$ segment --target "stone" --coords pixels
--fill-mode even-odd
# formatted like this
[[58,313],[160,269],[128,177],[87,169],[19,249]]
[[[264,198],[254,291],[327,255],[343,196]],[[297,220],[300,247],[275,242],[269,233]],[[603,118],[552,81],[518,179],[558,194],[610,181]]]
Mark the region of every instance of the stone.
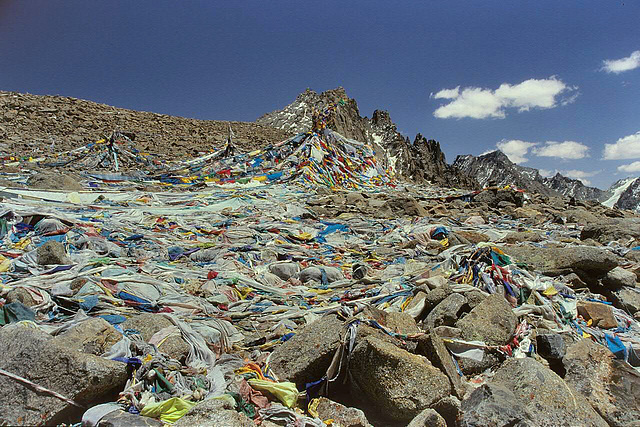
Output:
[[622,263],[622,259],[608,250],[601,248],[585,246],[561,247],[510,246],[500,248],[514,260],[526,263],[543,274],[551,276],[557,276],[571,273],[575,273],[586,283],[594,283],[599,278],[603,277],[612,269]]
[[298,333],[275,349],[271,356],[270,365],[280,380],[294,382],[303,388],[306,383],[319,380],[324,376],[340,343],[340,339],[344,324],[334,315],[328,315],[307,325]]
[[480,374],[500,364],[501,360],[496,354],[485,352],[481,361],[478,361],[474,359],[461,357],[456,359],[460,368],[464,375],[469,376]]
[[321,268],[313,266],[301,270],[298,276],[300,280],[304,283],[311,281],[315,281],[320,283],[322,279],[322,268],[326,274],[327,281],[331,283],[335,281],[342,280],[344,277],[341,270],[335,267],[323,267]]
[[510,232],[504,237],[503,241],[510,244],[522,242],[541,242],[545,238],[538,233],[534,232]]
[[441,338],[434,331],[419,338],[417,348],[417,352],[428,358],[434,366],[438,368],[448,376],[453,388],[455,395],[460,398],[464,396],[466,389],[463,384],[453,359]]
[[429,330],[439,326],[454,326],[459,317],[459,312],[467,302],[466,298],[462,294],[456,293],[452,293],[436,306],[427,316],[424,321],[425,328]]
[[66,174],[46,172],[41,172],[32,176],[27,180],[27,184],[30,188],[54,190],[77,191],[83,190],[83,186],[78,181],[76,177]]
[[611,219],[605,222],[592,222],[585,225],[581,231],[580,240],[593,239],[604,244],[608,244],[609,242],[621,239],[635,239],[640,240],[640,218]]
[[127,412],[118,410],[109,413],[102,418],[95,427],[162,427],[164,423],[153,418],[131,414]]
[[284,262],[282,263],[276,263],[269,265],[270,272],[274,274],[284,281],[288,280],[293,277],[296,277],[300,271],[300,267],[297,263],[289,262]]
[[63,244],[54,240],[50,240],[38,247],[36,252],[37,256],[37,262],[41,265],[61,265],[68,264],[69,260],[67,255]]
[[432,365],[426,358],[410,353],[391,344],[370,336],[359,343],[353,351],[349,367],[351,377],[358,394],[365,397],[371,405],[375,405],[391,419],[398,421],[409,421],[419,414],[423,410],[433,405],[450,394],[452,388],[446,375]]
[[617,307],[626,311],[631,314],[633,314],[640,311],[640,289],[633,287],[634,288],[623,287],[622,289],[613,292],[615,298],[614,302]]
[[499,203],[504,201],[512,203],[518,207],[523,207],[524,197],[522,193],[510,190],[486,189],[475,196],[473,200],[474,203],[486,203],[489,207],[497,208]]
[[[13,324],[0,328],[0,367],[6,371],[24,378],[73,400],[84,406],[88,406],[123,389],[127,380],[127,364],[109,360],[99,357],[74,351],[57,344],[54,338],[41,330],[19,324]],[[20,382],[0,374],[0,388],[3,392],[0,425],[56,425],[82,413],[82,410],[47,393],[39,392]]]
[[595,410],[612,426],[625,426],[636,425],[640,417],[640,374],[628,364],[615,359],[609,349],[594,342],[589,339],[582,339],[569,347],[563,361],[566,373],[565,381],[583,395]]
[[[460,236],[465,238],[472,243],[476,244],[478,243],[491,241],[490,240],[489,236],[483,233],[475,231],[465,230],[459,230],[455,232]],[[480,217],[471,217],[474,218],[482,218]],[[483,221],[484,224],[484,220]]]
[[442,337],[457,338],[461,338],[461,333],[460,329],[454,327],[444,326],[439,326],[433,329],[433,330],[438,336]]
[[233,407],[226,402],[218,399],[207,399],[191,408],[186,414],[173,424],[176,427],[209,426],[242,427],[254,427],[255,423],[245,415],[236,411]]
[[525,413],[519,406],[514,404],[517,400],[516,396],[507,388],[497,384],[487,383],[482,385],[471,393],[467,398],[462,401],[462,418],[459,424],[462,427],[511,426],[521,425],[525,426],[528,424],[520,424],[526,417]]
[[557,426],[561,425],[600,426],[604,427],[608,424],[590,405],[584,397],[555,373],[532,358],[509,358],[497,369],[493,378],[487,383],[472,392],[462,403],[462,417],[461,426],[516,426]]
[[316,406],[316,410],[320,419],[325,420],[331,419],[337,425],[344,427],[371,427],[363,411],[359,409],[345,406],[324,397],[320,397],[318,400],[318,405]]
[[455,425],[460,418],[462,413],[461,410],[461,402],[456,396],[450,395],[440,400],[433,405],[432,405],[431,409],[433,409],[445,420],[446,424],[451,426]]
[[618,325],[611,306],[606,304],[596,302],[584,301],[578,301],[577,307],[578,314],[582,316],[586,320],[592,320],[592,326],[596,326],[605,329],[616,328]]
[[89,318],[57,336],[53,339],[56,343],[71,350],[99,356],[105,353],[116,343],[121,340],[122,336],[114,327],[102,318]]
[[536,337],[536,349],[538,354],[545,359],[558,360],[562,359],[566,352],[566,345],[565,341],[561,335],[552,333],[547,334],[543,333],[539,333]]
[[635,287],[636,281],[636,275],[632,272],[621,267],[615,267],[607,273],[602,282],[610,288],[619,288],[623,286],[631,287]]
[[517,325],[518,319],[513,313],[511,305],[505,299],[501,294],[492,294],[474,308],[464,317],[456,323],[456,327],[462,331],[462,337],[467,340],[477,340],[482,341],[489,345],[504,345],[510,341]]
[[[142,313],[128,319],[121,324],[122,330],[131,329],[138,331],[145,341],[149,342],[154,335],[163,329],[175,326],[169,319],[160,314],[146,313]],[[177,334],[172,334],[158,346],[159,351],[180,362],[184,362],[190,351],[190,346],[182,337]]]
[[426,297],[427,293],[421,290],[419,290],[413,297],[409,303],[405,308],[404,313],[411,315],[415,319],[421,320],[424,316],[423,315],[427,309]]
[[33,307],[37,304],[30,292],[26,289],[21,287],[17,287],[10,290],[7,294],[5,298],[7,303],[19,302],[29,307]]
[[419,333],[420,331],[413,317],[407,313],[401,312],[395,312],[387,313],[385,311],[386,315],[384,322],[385,326],[392,331],[404,335],[409,335]]
[[413,419],[406,427],[447,427],[445,420],[434,410],[429,408],[424,410]]

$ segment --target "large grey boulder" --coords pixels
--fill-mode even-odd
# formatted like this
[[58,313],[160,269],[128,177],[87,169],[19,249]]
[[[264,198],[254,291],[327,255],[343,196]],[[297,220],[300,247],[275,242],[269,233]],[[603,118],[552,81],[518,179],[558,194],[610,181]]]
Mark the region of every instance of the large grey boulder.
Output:
[[462,331],[462,337],[467,340],[474,340],[483,341],[487,344],[492,345],[504,345],[511,339],[516,328],[518,319],[513,313],[511,305],[505,300],[504,296],[497,294],[492,294],[480,303],[464,317],[457,322],[456,327]]
[[369,336],[358,344],[353,352],[349,368],[354,387],[358,393],[383,412],[390,418],[397,421],[409,421],[419,414],[423,410],[430,407],[451,394],[451,387],[448,378],[438,369],[433,366],[426,358],[410,353],[382,340]]
[[337,425],[344,427],[371,427],[363,411],[359,409],[345,406],[324,397],[319,397],[316,409],[319,418],[323,420],[327,420],[331,419]]
[[297,276],[300,271],[300,268],[298,264],[293,262],[277,262],[269,265],[269,271],[277,276],[281,279],[285,281],[293,277]]
[[124,411],[117,410],[109,413],[102,417],[96,426],[97,427],[160,427],[164,426],[164,422],[152,418],[139,415],[135,415]]
[[[18,324],[0,327],[0,367],[7,372],[24,378],[75,401],[85,407],[123,389],[127,379],[127,365],[92,355],[74,351],[58,344],[50,335],[38,329]],[[71,416],[81,414],[82,410],[48,393],[35,390],[30,386],[7,376],[0,375],[0,387],[3,396],[1,401],[0,424],[7,425],[53,425],[68,421]]]
[[114,327],[102,318],[90,318],[74,326],[68,330],[54,338],[56,343],[71,350],[78,351],[99,356],[105,353],[116,343],[121,340],[122,336]]
[[580,240],[592,239],[601,243],[606,244],[612,241],[620,239],[627,239],[631,238],[640,239],[640,218],[623,218],[619,219],[610,219],[605,222],[587,223],[581,231]]
[[[161,314],[147,313],[141,313],[130,318],[121,324],[123,330],[131,329],[139,332],[143,339],[148,342],[156,333],[163,329],[173,327],[173,323]],[[159,351],[180,362],[184,362],[189,354],[190,348],[189,344],[178,334],[172,334],[157,347]]]
[[623,287],[619,290],[613,293],[615,297],[614,302],[618,308],[625,310],[630,313],[633,314],[640,311],[640,289],[634,287],[634,288]]
[[457,397],[462,398],[466,391],[465,387],[458,372],[456,365],[451,355],[447,349],[441,337],[433,331],[419,338],[417,349],[418,352],[428,358],[431,362],[448,376],[453,387],[453,391]]
[[406,427],[448,427],[444,419],[433,409],[429,408],[424,410],[413,419]]
[[341,332],[344,324],[334,315],[328,315],[307,325],[299,332],[274,350],[270,359],[270,365],[280,380],[292,381],[302,386],[306,383],[318,380],[324,376],[339,345]]
[[513,246],[500,248],[514,260],[526,263],[536,270],[546,275],[555,276],[572,273],[576,273],[581,279],[588,283],[592,283],[598,278],[605,276],[608,272],[622,263],[622,259],[610,251],[601,248],[586,246],[575,246],[542,248],[530,246]]
[[459,316],[459,312],[467,302],[466,298],[462,294],[456,293],[452,293],[441,302],[428,314],[423,323],[424,323],[425,329],[431,330],[436,327],[441,326],[454,326]]
[[196,405],[192,408],[173,425],[177,427],[206,426],[244,427],[254,427],[255,425],[252,420],[245,415],[238,412],[226,402],[216,399],[208,399]]
[[605,420],[592,408],[584,397],[555,373],[532,358],[510,358],[497,370],[492,380],[474,391],[462,403],[462,417],[461,426],[571,426],[607,426]]
[[63,244],[54,240],[50,240],[37,248],[36,252],[38,265],[61,265],[70,263]]
[[581,393],[596,411],[612,426],[623,426],[636,425],[640,419],[640,374],[628,364],[615,359],[613,354],[607,348],[587,339],[583,339],[569,347],[563,361],[566,370],[565,381]]
[[603,280],[604,284],[611,288],[619,288],[624,286],[631,287],[635,287],[636,283],[636,275],[631,271],[625,269],[621,267],[615,267],[607,273]]

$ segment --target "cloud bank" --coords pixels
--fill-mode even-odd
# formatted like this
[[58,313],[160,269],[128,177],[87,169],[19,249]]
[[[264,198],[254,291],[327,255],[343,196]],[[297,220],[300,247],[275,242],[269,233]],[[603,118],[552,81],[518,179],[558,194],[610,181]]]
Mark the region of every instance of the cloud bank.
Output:
[[573,141],[555,142],[557,141],[548,141],[544,143],[530,142],[519,140],[504,140],[497,143],[496,147],[500,150],[513,162],[517,164],[529,161],[526,156],[530,153],[540,157],[550,157],[559,158],[565,160],[573,160],[588,157],[589,147],[579,142]]
[[633,52],[627,57],[615,60],[604,60],[603,63],[602,70],[608,73],[613,73],[618,74],[623,72],[632,70],[640,67],[640,50],[638,50]]
[[519,112],[529,111],[531,109],[548,109],[573,102],[577,95],[577,87],[569,86],[553,75],[547,79],[530,79],[515,85],[504,83],[495,90],[473,87],[444,89],[430,96],[435,99],[449,100],[450,102],[437,108],[433,114],[436,118],[463,118],[467,117],[476,119],[495,118],[505,118],[508,109],[515,109]]
[[620,138],[614,144],[605,144],[603,155],[604,160],[619,160],[640,158],[640,132]]

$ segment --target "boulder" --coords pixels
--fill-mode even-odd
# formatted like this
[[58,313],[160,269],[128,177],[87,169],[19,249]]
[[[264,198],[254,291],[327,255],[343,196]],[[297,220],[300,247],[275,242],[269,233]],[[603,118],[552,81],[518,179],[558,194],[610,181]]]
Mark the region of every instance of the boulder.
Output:
[[300,268],[298,264],[293,262],[277,262],[269,265],[269,271],[277,276],[281,279],[286,281],[291,278],[296,276],[300,272]]
[[335,281],[342,280],[344,277],[341,270],[335,267],[320,267],[312,266],[301,270],[298,276],[300,280],[304,283],[311,281],[320,282],[322,281],[323,271],[325,272],[327,281],[331,283]]
[[78,191],[83,190],[82,185],[78,182],[77,178],[71,175],[58,173],[46,172],[41,172],[32,176],[27,180],[27,184],[30,188],[39,189],[55,190]]
[[439,326],[454,326],[459,317],[459,313],[463,307],[467,302],[466,298],[461,294],[457,293],[453,293],[448,296],[433,309],[427,316],[424,321],[425,328],[429,330]]
[[447,427],[445,420],[434,410],[429,408],[424,410],[413,419],[406,427]]
[[523,193],[510,190],[501,190],[492,188],[481,192],[474,197],[473,202],[476,203],[486,203],[489,207],[497,208],[499,203],[504,201],[512,203],[518,207],[523,207],[524,197]]
[[340,343],[340,339],[344,324],[334,315],[328,315],[307,325],[299,332],[274,350],[271,356],[270,365],[280,380],[290,381],[302,386],[309,382],[317,381],[324,376]]
[[451,355],[444,344],[441,337],[432,331],[432,332],[419,338],[417,348],[417,352],[425,356],[438,368],[448,376],[453,388],[455,395],[461,398],[465,395],[466,390],[458,372],[456,365]]
[[[173,327],[173,323],[161,314],[147,313],[142,313],[128,319],[121,324],[122,330],[132,329],[138,331],[145,341],[149,342],[154,335],[163,329]],[[161,343],[158,347],[159,351],[167,355],[171,358],[179,361],[184,362],[190,351],[190,346],[178,333],[174,333]]]
[[475,231],[463,230],[459,230],[455,233],[462,237],[463,237],[472,243],[476,244],[478,243],[490,241],[489,236],[483,233]]
[[498,365],[502,361],[496,354],[485,352],[481,361],[470,358],[460,357],[456,359],[460,368],[464,375],[470,376],[480,374]]
[[640,289],[634,287],[634,288],[623,287],[622,289],[613,292],[615,298],[615,302],[617,307],[626,311],[633,314],[640,311]]
[[[0,367],[7,372],[24,378],[75,401],[82,406],[86,406],[122,390],[127,380],[127,365],[92,355],[74,351],[60,345],[48,334],[38,329],[18,324],[0,327]],[[68,422],[71,418],[81,414],[82,410],[48,393],[35,390],[29,385],[0,374],[0,388],[3,392],[2,407],[0,414],[0,425],[55,425],[62,422]]]
[[164,423],[153,418],[133,414],[123,411],[118,410],[109,413],[100,419],[96,427],[162,427]]
[[624,286],[631,287],[635,287],[636,281],[636,275],[632,272],[621,267],[615,267],[606,274],[602,281],[604,284],[610,288],[619,288]]
[[409,335],[419,333],[420,331],[413,317],[407,313],[401,312],[396,312],[386,313],[385,311],[386,316],[384,320],[385,326],[392,331],[404,335]]
[[419,290],[413,297],[409,304],[405,308],[404,313],[408,314],[415,318],[419,320],[423,318],[423,314],[427,309],[426,297],[427,293],[421,290]]
[[512,246],[499,248],[515,260],[526,263],[536,270],[546,275],[555,276],[572,273],[576,273],[585,283],[593,283],[599,278],[603,277],[612,269],[622,263],[622,259],[608,250],[596,247],[582,246],[552,247],[544,248],[529,246]]
[[63,265],[69,263],[69,259],[67,255],[63,244],[54,240],[50,240],[38,247],[36,251],[38,264],[43,265]]
[[518,425],[527,426],[527,424],[522,422],[526,419],[526,415],[522,409],[514,403],[517,399],[513,392],[504,386],[492,383],[487,383],[482,385],[471,393],[467,398],[462,401],[462,415],[459,425],[463,427],[508,426],[514,426]]
[[360,342],[353,351],[349,368],[354,387],[359,395],[363,396],[373,405],[380,409],[390,418],[397,421],[409,421],[419,414],[423,410],[430,407],[450,394],[452,388],[446,375],[436,368],[425,358],[398,348],[394,345],[370,336]]
[[505,426],[509,425],[532,426],[557,426],[561,425],[600,426],[604,427],[608,424],[594,410],[583,396],[565,382],[555,373],[532,358],[510,358],[498,369],[490,382],[473,391],[462,403],[462,414],[461,426]]
[[524,242],[540,242],[544,240],[544,237],[538,233],[534,232],[510,232],[504,237],[503,241],[510,244]]
[[371,426],[362,410],[355,408],[347,407],[341,404],[328,399],[324,397],[319,397],[316,409],[319,418],[323,420],[331,419],[337,425],[344,427],[371,427]]
[[596,302],[584,301],[578,301],[577,306],[578,314],[582,316],[586,320],[592,320],[592,326],[596,326],[605,329],[616,328],[618,325],[611,306],[606,304]]
[[475,307],[464,317],[457,322],[456,327],[462,331],[462,337],[467,340],[475,340],[482,341],[489,345],[503,345],[510,341],[517,325],[518,319],[514,314],[511,306],[501,294],[492,294]]
[[254,427],[255,423],[245,415],[236,411],[233,407],[226,402],[218,399],[208,399],[196,405],[191,409],[173,425],[177,427],[206,426],[244,427]]
[[90,318],[72,327],[68,330],[57,336],[53,339],[56,343],[73,351],[78,351],[83,353],[92,354],[99,356],[105,353],[116,343],[121,340],[121,334],[110,324],[102,318]]
[[622,239],[640,239],[640,218],[625,218],[621,219],[611,219],[607,221],[599,222],[592,222],[585,225],[581,231],[580,240],[593,239],[601,243],[606,244],[612,241]]
[[37,304],[28,290],[22,287],[17,287],[12,289],[7,293],[6,298],[7,303],[20,302],[26,306],[31,307]]
[[581,393],[596,411],[612,426],[624,426],[635,425],[640,419],[640,374],[628,364],[615,359],[609,349],[588,339],[583,339],[569,347],[563,361],[566,372],[565,381]]
[[542,357],[549,360],[561,360],[564,356],[566,352],[566,346],[565,341],[561,335],[552,333],[539,333],[536,337],[536,349],[538,354]]

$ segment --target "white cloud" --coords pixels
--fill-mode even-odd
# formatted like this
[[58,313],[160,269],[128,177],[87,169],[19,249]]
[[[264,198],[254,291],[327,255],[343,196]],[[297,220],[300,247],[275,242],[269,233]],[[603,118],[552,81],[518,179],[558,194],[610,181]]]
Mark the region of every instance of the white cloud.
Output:
[[573,141],[555,142],[557,141],[547,141],[543,147],[536,147],[532,150],[537,156],[548,157],[557,157],[563,159],[580,159],[588,157],[588,153],[589,147],[581,143]]
[[590,185],[591,181],[587,178],[597,175],[601,171],[589,172],[578,170],[567,170],[565,171],[560,171],[561,174],[569,178],[580,180],[584,185]]
[[525,162],[529,160],[525,157],[530,149],[538,144],[519,140],[510,140],[508,141],[502,141],[497,143],[496,145],[500,151],[501,151],[513,162],[517,164]]
[[[568,86],[553,75],[548,79],[530,79],[515,85],[504,83],[496,90],[473,87],[468,87],[461,90],[459,86],[453,89],[444,89],[430,96],[436,99],[446,99],[451,100],[448,104],[442,105],[434,111],[433,115],[437,118],[462,118],[467,117],[479,119],[490,118],[505,118],[507,108],[515,108],[520,112],[527,111],[533,108],[547,109],[573,102],[577,95],[577,87]],[[571,95],[561,99],[560,94]]]
[[640,50],[638,50],[633,52],[627,57],[615,60],[604,60],[603,63],[602,70],[611,73],[616,73],[616,74],[635,69],[640,67]]
[[459,95],[459,90],[460,86],[455,87],[457,88],[451,89],[445,89],[441,90],[435,94],[433,94],[430,96],[436,99],[454,99],[458,97]]
[[640,172],[640,161],[636,161],[626,165],[622,165],[617,168],[618,171],[629,173],[633,173]]
[[640,132],[620,138],[614,144],[605,144],[603,158],[607,160],[619,160],[640,158]]
[[551,177],[555,175],[555,172],[550,170],[544,169],[539,169],[539,172],[541,176],[546,177]]

